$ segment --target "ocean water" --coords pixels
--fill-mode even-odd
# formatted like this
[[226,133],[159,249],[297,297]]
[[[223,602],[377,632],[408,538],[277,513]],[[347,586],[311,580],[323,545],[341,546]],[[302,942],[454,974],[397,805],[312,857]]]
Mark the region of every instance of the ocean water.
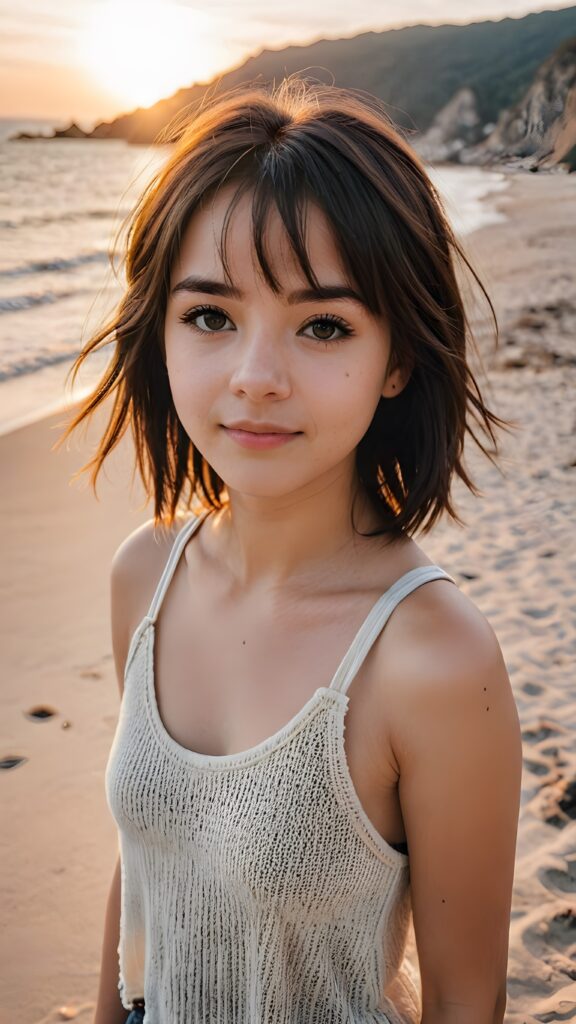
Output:
[[[166,147],[132,146],[120,141],[67,140],[14,142],[7,137],[21,130],[50,132],[50,122],[0,121],[0,433],[4,433],[62,406],[87,391],[103,370],[109,357],[107,350],[92,358],[73,391],[66,379],[72,361],[88,338],[115,306],[121,294],[121,275],[115,274],[108,257],[114,240],[143,187],[168,156]],[[491,205],[490,198],[508,185],[508,175],[474,168],[444,167],[429,169],[456,232],[462,236],[486,224],[503,218]]]

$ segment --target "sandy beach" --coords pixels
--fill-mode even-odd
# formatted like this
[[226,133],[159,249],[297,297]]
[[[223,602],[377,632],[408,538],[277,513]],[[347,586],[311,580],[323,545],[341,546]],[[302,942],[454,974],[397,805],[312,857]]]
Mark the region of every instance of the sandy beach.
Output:
[[[415,537],[430,557],[450,573],[491,622],[504,654],[519,711],[524,737],[524,774],[510,936],[507,1022],[576,1021],[576,587],[574,500],[576,496],[576,263],[575,256],[576,174],[514,174],[507,189],[489,200],[509,218],[468,235],[463,246],[496,305],[501,343],[494,353],[489,324],[479,322],[477,333],[485,374],[478,379],[490,408],[520,425],[513,434],[500,434],[503,455],[498,470],[469,441],[466,462],[483,495],[477,499],[456,482],[453,495],[467,529],[441,522],[428,537]],[[96,997],[106,897],[117,853],[116,829],[105,802],[104,770],[116,724],[119,700],[110,647],[108,600],[108,565],[120,541],[149,515],[137,486],[130,495],[131,461],[128,441],[112,460],[95,501],[86,479],[70,483],[71,476],[90,455],[98,425],[57,453],[51,451],[65,418],[61,413],[0,437],[2,572],[0,577],[2,676],[0,746],[2,809],[1,851],[0,1024],[43,1024],[63,1020],[91,1021]],[[487,309],[469,304],[473,321]],[[29,712],[41,708],[53,714],[35,719]],[[416,963],[413,936],[408,953]]]

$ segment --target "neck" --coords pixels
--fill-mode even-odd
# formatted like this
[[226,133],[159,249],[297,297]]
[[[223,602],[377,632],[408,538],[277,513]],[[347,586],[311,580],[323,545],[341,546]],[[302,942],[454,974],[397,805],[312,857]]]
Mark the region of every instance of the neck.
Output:
[[366,533],[373,531],[381,525],[364,492],[359,489],[354,505],[354,529],[351,516],[354,492],[353,482],[348,475],[341,474],[332,480],[309,488],[305,494],[262,499],[228,490],[229,502],[223,510],[210,517],[213,521],[208,554],[216,555],[220,565],[226,567],[231,589],[273,589],[286,583],[305,584],[306,578],[322,576],[324,569],[329,576],[340,566],[354,564],[360,550],[366,551],[368,545],[384,545],[389,537],[367,538],[359,536],[356,530]]

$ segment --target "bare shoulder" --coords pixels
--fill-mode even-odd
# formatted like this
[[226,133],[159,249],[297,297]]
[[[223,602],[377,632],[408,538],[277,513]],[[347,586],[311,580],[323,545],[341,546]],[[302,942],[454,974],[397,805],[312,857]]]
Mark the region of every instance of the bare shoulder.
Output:
[[112,558],[110,577],[110,593],[112,644],[119,686],[122,694],[124,668],[132,636],[136,628],[146,614],[177,534],[188,517],[178,516],[170,526],[156,525],[152,518],[136,528],[120,545]]
[[111,566],[111,582],[113,589],[118,589],[126,598],[132,592],[141,596],[141,601],[149,604],[156,585],[176,536],[184,521],[183,517],[178,517],[171,526],[156,525],[152,518],[143,523],[124,539],[114,554]]
[[477,606],[450,579],[431,580],[410,593],[395,609],[384,631],[376,655],[379,662],[377,670],[384,680],[385,698],[389,712],[390,743],[400,772],[408,759],[424,754],[436,722],[439,729],[475,727],[476,717],[480,712],[491,715],[491,722],[499,714],[509,718],[516,713],[510,682],[499,642],[490,623]]

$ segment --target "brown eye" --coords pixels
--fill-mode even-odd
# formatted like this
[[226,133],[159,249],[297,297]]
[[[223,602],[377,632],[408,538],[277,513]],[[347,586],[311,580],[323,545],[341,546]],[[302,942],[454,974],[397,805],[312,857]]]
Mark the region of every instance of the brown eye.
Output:
[[[226,329],[226,322],[232,323],[224,312],[215,307],[205,306],[190,310],[185,313],[179,318],[180,322],[187,324],[200,333],[206,334],[219,332]],[[203,320],[203,324],[198,322]]]
[[[342,341],[354,333],[343,319],[334,315],[324,314],[309,321],[305,326],[303,330],[311,328],[314,330],[313,339],[327,343],[337,343]],[[334,334],[334,331],[340,332],[339,336]]]
[[312,325],[316,336],[321,340],[331,340],[332,335],[336,328],[335,324],[327,323],[317,322]]
[[201,314],[205,325],[210,330],[221,330],[223,327],[227,319],[222,313],[215,312]]

